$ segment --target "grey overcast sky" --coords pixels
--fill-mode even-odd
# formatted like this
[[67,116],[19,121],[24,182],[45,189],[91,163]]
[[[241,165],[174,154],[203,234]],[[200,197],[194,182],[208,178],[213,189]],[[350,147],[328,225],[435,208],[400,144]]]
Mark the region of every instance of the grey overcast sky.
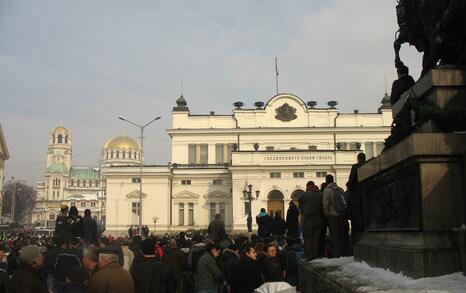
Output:
[[[250,106],[256,101],[266,101],[275,94],[274,58],[279,57],[280,92],[294,93],[305,101],[316,100],[322,107],[331,99],[339,101],[341,111],[375,112],[384,93],[384,75],[389,89],[395,76],[392,44],[397,26],[394,0],[294,0],[284,1],[218,0],[178,1],[133,0],[0,0],[0,122],[4,131],[11,157],[6,164],[6,178],[13,176],[27,180],[31,184],[43,179],[49,131],[55,126],[64,125],[73,131],[73,164],[79,166],[97,166],[100,155],[100,149],[107,140],[122,133],[124,127],[127,135],[137,137],[137,130],[116,118],[121,115],[142,124],[159,115],[163,118],[146,130],[146,163],[165,164],[171,160],[170,141],[166,131],[171,126],[171,110],[181,92],[181,75],[184,80],[184,95],[192,113],[201,114],[212,110],[223,115],[232,113],[232,103],[239,100]],[[412,48],[404,46],[401,53],[416,80],[419,76],[421,56]]]

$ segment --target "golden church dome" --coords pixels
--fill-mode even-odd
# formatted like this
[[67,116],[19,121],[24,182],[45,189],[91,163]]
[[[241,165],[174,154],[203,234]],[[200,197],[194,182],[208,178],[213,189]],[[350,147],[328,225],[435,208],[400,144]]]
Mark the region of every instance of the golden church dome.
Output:
[[104,149],[123,149],[140,150],[140,145],[133,139],[129,137],[125,136],[119,136],[110,140],[104,145]]

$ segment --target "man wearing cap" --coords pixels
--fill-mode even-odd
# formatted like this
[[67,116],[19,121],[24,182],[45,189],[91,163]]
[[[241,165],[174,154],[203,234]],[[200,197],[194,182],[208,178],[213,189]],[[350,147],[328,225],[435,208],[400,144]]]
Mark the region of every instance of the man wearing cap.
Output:
[[15,272],[12,277],[10,287],[10,292],[15,293],[48,293],[45,281],[42,276],[40,269],[43,263],[43,257],[41,253],[40,248],[36,245],[28,245],[23,247],[20,251],[20,267]]
[[99,256],[99,270],[90,279],[88,283],[88,288],[90,293],[135,293],[134,284],[130,274],[119,265],[119,250],[111,246],[107,246],[100,251]]

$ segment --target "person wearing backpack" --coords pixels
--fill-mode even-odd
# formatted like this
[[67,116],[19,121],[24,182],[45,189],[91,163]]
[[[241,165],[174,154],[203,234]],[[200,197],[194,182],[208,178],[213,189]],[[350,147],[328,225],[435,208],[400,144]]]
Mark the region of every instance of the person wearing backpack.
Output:
[[81,255],[75,247],[77,243],[79,243],[78,239],[71,237],[65,241],[63,241],[57,252],[57,256],[53,265],[53,274],[55,281],[55,286],[56,292],[61,293],[65,285],[66,277],[66,270],[71,267],[75,266],[82,267],[82,262]]
[[312,260],[318,257],[321,251],[320,244],[321,246],[321,236],[323,225],[323,216],[324,214],[322,205],[323,201],[323,195],[313,181],[309,181],[306,186],[306,192],[299,197],[298,201],[302,209],[302,230],[303,235],[305,256],[307,260]]
[[334,177],[330,174],[326,176],[327,186],[323,193],[323,207],[325,215],[328,220],[328,224],[330,232],[330,236],[332,245],[332,257],[339,257],[344,256],[346,252],[345,233],[345,224],[346,218],[345,214],[346,206],[345,193],[334,181]]

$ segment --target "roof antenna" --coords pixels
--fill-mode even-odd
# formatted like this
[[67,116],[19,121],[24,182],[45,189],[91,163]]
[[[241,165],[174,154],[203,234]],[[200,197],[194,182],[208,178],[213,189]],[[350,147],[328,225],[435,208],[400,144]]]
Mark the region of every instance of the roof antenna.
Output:
[[384,78],[385,90],[386,95],[387,93],[387,87],[386,74],[384,74]]
[[278,61],[276,56],[275,59],[275,69],[276,77],[275,75],[276,79],[276,94],[278,95],[279,92],[278,79],[279,74],[278,69]]
[[184,87],[183,74],[181,76],[181,96],[183,96]]
[[125,132],[125,128],[122,128],[123,137],[127,136],[126,135]]

